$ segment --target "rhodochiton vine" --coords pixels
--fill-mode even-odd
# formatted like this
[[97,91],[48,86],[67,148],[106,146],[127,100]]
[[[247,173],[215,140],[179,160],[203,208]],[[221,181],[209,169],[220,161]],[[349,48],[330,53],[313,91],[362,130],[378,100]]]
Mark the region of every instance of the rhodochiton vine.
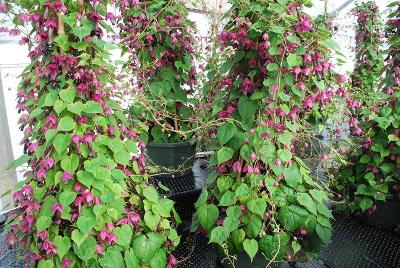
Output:
[[[217,165],[217,170],[209,179],[216,184],[215,189],[204,190],[197,204],[197,222],[194,226],[208,233],[211,242],[219,244],[232,262],[231,254],[244,251],[252,258],[264,255],[270,263],[285,260],[291,261],[302,260],[303,256],[312,257],[313,252],[317,252],[322,243],[330,243],[332,214],[326,206],[328,192],[310,175],[311,171],[298,155],[295,145],[307,131],[308,126],[324,122],[331,106],[342,104],[352,110],[359,106],[359,102],[350,99],[345,89],[347,82],[346,76],[336,74],[330,61],[332,44],[330,30],[322,23],[315,23],[302,9],[310,1],[264,1],[262,5],[257,1],[244,2],[232,0],[228,23],[219,38],[221,49],[230,52],[230,57],[221,65],[220,72],[223,76],[214,89],[215,99],[221,102],[216,117],[226,119],[224,124],[218,127],[214,148],[217,152],[211,161]],[[353,124],[352,129],[359,128],[358,124]]]
[[365,102],[371,102],[371,94],[378,91],[380,86],[384,62],[382,50],[382,31],[383,25],[381,20],[378,6],[372,0],[367,2],[357,3],[357,7],[353,9],[353,15],[357,17],[356,36],[356,46],[355,51],[356,55],[355,64],[355,68],[351,77],[355,93],[355,99]]
[[131,80],[135,87],[135,91],[139,93],[135,102],[132,107],[135,116],[149,125],[150,129],[150,140],[158,142],[175,142],[187,139],[192,136],[191,130],[196,124],[197,119],[194,109],[194,88],[197,84],[196,75],[196,69],[193,63],[194,51],[194,24],[187,18],[188,10],[183,1],[146,1],[142,2],[136,1],[116,1],[122,15],[122,19],[119,23],[122,50],[129,55],[129,65],[127,71],[134,76]]
[[18,93],[18,109],[21,113],[20,124],[25,134],[23,142],[26,154],[16,162],[27,162],[29,167],[24,175],[25,179],[14,194],[14,200],[20,209],[9,215],[7,227],[7,240],[10,245],[20,244],[28,250],[27,259],[36,267],[143,267],[173,267],[177,260],[169,253],[179,242],[173,218],[173,201],[159,197],[156,190],[147,183],[147,175],[144,171],[143,142],[137,139],[143,130],[129,124],[118,103],[110,98],[114,82],[114,68],[109,59],[110,44],[102,39],[106,32],[107,6],[109,1],[55,1],[8,1],[6,7],[17,11],[15,22],[19,25],[31,24],[31,34],[24,39],[24,43],[29,43],[31,64],[24,70]]
[[359,149],[352,154],[352,165],[345,168],[340,172],[337,184],[337,188],[341,191],[343,196],[351,196],[347,206],[351,212],[367,212],[369,215],[377,211],[376,201],[384,201],[397,195],[400,190],[400,184],[398,171],[400,167],[400,111],[399,92],[400,84],[399,73],[400,75],[399,46],[399,35],[400,25],[399,21],[400,13],[400,3],[396,1],[390,5],[397,8],[390,16],[386,29],[386,33],[389,45],[388,54],[385,62],[386,76],[383,90],[375,101],[376,105],[363,109],[363,117],[365,133],[363,142]]

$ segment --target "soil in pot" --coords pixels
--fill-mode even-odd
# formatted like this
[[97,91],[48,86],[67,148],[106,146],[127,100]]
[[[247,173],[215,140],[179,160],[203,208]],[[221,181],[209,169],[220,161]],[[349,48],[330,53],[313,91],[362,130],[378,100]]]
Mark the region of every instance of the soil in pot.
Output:
[[195,160],[196,149],[196,145],[194,143],[193,145],[188,142],[170,143],[161,143],[149,142],[146,147],[149,165],[153,165],[159,167],[156,177],[169,177],[169,178],[182,176],[191,173]]

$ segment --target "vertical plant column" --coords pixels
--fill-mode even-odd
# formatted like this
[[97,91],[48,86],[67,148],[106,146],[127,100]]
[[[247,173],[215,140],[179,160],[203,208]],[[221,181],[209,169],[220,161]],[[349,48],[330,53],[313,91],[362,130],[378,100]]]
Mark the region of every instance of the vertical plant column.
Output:
[[366,2],[359,2],[352,11],[353,15],[357,17],[356,34],[356,46],[355,51],[356,55],[355,64],[355,68],[351,77],[355,92],[355,99],[360,100],[367,103],[375,99],[370,95],[381,90],[378,88],[381,86],[384,63],[382,47],[382,34],[383,26],[378,7],[373,0]]
[[244,250],[252,260],[257,254],[264,255],[270,263],[285,260],[302,261],[306,257],[311,258],[321,245],[329,243],[332,231],[330,221],[332,214],[326,206],[328,192],[310,174],[310,169],[298,156],[294,144],[307,132],[312,132],[309,126],[317,122],[323,123],[338,109],[332,109],[334,104],[345,108],[348,96],[344,88],[345,76],[334,74],[333,65],[329,60],[331,49],[336,49],[329,30],[322,24],[315,24],[303,10],[308,1],[265,1],[261,4],[257,1],[232,1],[228,24],[219,38],[222,50],[231,52],[219,71],[224,75],[215,91],[217,93],[215,106],[218,110],[217,117],[226,121],[217,130],[217,138],[214,144],[216,153],[212,160],[218,170],[208,180],[215,183],[215,189],[204,190],[196,204],[198,221],[193,225],[207,231],[211,242],[219,244],[232,261],[231,255]]
[[[399,98],[400,80],[398,77],[400,73],[400,63],[399,59],[400,51],[399,41],[400,17],[399,8],[390,15],[386,29],[386,33],[388,40],[388,56],[386,60],[386,75],[383,92],[377,97],[377,105],[363,109],[365,128],[365,135],[360,149],[353,153],[354,157],[353,165],[342,170],[339,175],[339,188],[343,193],[344,196],[349,194],[348,189],[350,184],[354,189],[355,193],[353,198],[348,201],[347,208],[352,212],[367,212],[369,215],[377,211],[376,201],[385,201],[388,197],[397,195],[400,190],[400,177],[398,171],[400,167],[400,105]],[[396,8],[400,7],[400,2],[396,1],[390,5]]]
[[18,94],[18,108],[22,113],[20,124],[25,134],[24,143],[26,155],[20,158],[16,164],[27,162],[30,169],[24,174],[25,180],[14,194],[14,200],[20,209],[10,216],[7,225],[7,240],[10,245],[21,244],[31,253],[26,258],[39,267],[161,267],[176,265],[176,259],[168,253],[180,242],[171,216],[174,202],[159,197],[155,189],[146,184],[147,175],[143,173],[142,157],[137,157],[143,147],[143,142],[138,140],[138,134],[141,130],[129,125],[117,102],[109,98],[114,81],[114,68],[109,59],[109,51],[114,47],[102,39],[107,29],[104,18],[109,1],[10,1],[8,6],[21,13],[9,12],[15,15],[15,24],[31,24],[32,32],[24,41],[29,43],[31,63],[23,72]]
[[196,70],[193,64],[194,51],[193,36],[194,24],[187,18],[188,10],[182,1],[116,1],[122,15],[122,20],[119,24],[122,50],[129,55],[129,62],[127,70],[133,76],[131,80],[135,87],[135,91],[139,93],[132,109],[135,116],[148,124],[150,128],[150,141],[161,142],[177,142],[191,138],[191,130],[196,122],[196,115],[194,111],[194,87],[197,83],[196,78]]

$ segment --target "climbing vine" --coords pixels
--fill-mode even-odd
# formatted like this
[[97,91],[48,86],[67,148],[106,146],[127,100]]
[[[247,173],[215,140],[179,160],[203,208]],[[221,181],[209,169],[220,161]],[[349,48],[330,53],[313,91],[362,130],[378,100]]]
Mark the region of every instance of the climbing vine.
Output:
[[[301,260],[304,255],[311,258],[321,245],[329,243],[331,235],[331,211],[325,206],[330,194],[312,177],[310,169],[301,159],[295,145],[307,133],[312,133],[312,129],[338,111],[337,107],[353,110],[360,105],[350,98],[346,92],[347,80],[345,76],[336,74],[330,61],[331,52],[337,48],[331,37],[331,33],[324,23],[316,23],[302,10],[306,6],[312,6],[310,1],[250,1],[246,2],[231,0],[232,7],[229,12],[229,21],[219,39],[221,51],[228,52],[228,56],[218,71],[222,76],[214,90],[215,98],[214,109],[216,118],[226,120],[216,131],[216,139],[214,143],[215,154],[211,161],[218,167],[209,180],[210,188],[203,191],[197,203],[197,221],[193,226],[208,233],[211,242],[219,244],[228,254],[228,259],[234,261],[231,255],[244,250],[252,260],[257,254],[266,256],[268,267],[272,262]],[[352,124],[352,130],[359,129],[358,124]],[[214,182],[215,189],[211,188]]]
[[144,144],[138,137],[145,130],[129,124],[118,103],[110,98],[115,80],[114,69],[109,52],[114,47],[103,38],[107,33],[107,21],[112,14],[106,12],[109,1],[8,1],[0,8],[7,8],[7,12],[15,17],[14,23],[18,26],[29,25],[31,32],[23,42],[29,44],[31,62],[23,73],[18,92],[18,108],[21,113],[20,124],[25,134],[23,142],[25,154],[13,164],[18,165],[27,161],[29,169],[24,175],[25,179],[14,194],[14,200],[19,209],[10,215],[7,224],[7,240],[10,246],[18,243],[28,250],[27,259],[36,267],[136,267],[147,266],[163,268],[167,266],[172,267],[176,264],[176,258],[169,253],[180,242],[175,227],[173,201],[160,198],[156,190],[148,184],[144,164],[143,150]]

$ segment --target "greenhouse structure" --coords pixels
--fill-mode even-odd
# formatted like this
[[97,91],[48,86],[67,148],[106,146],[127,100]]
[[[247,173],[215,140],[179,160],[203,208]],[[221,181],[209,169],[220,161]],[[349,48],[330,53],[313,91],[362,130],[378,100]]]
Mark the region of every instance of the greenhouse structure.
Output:
[[0,268],[279,268],[400,268],[400,1],[395,0],[0,0]]

